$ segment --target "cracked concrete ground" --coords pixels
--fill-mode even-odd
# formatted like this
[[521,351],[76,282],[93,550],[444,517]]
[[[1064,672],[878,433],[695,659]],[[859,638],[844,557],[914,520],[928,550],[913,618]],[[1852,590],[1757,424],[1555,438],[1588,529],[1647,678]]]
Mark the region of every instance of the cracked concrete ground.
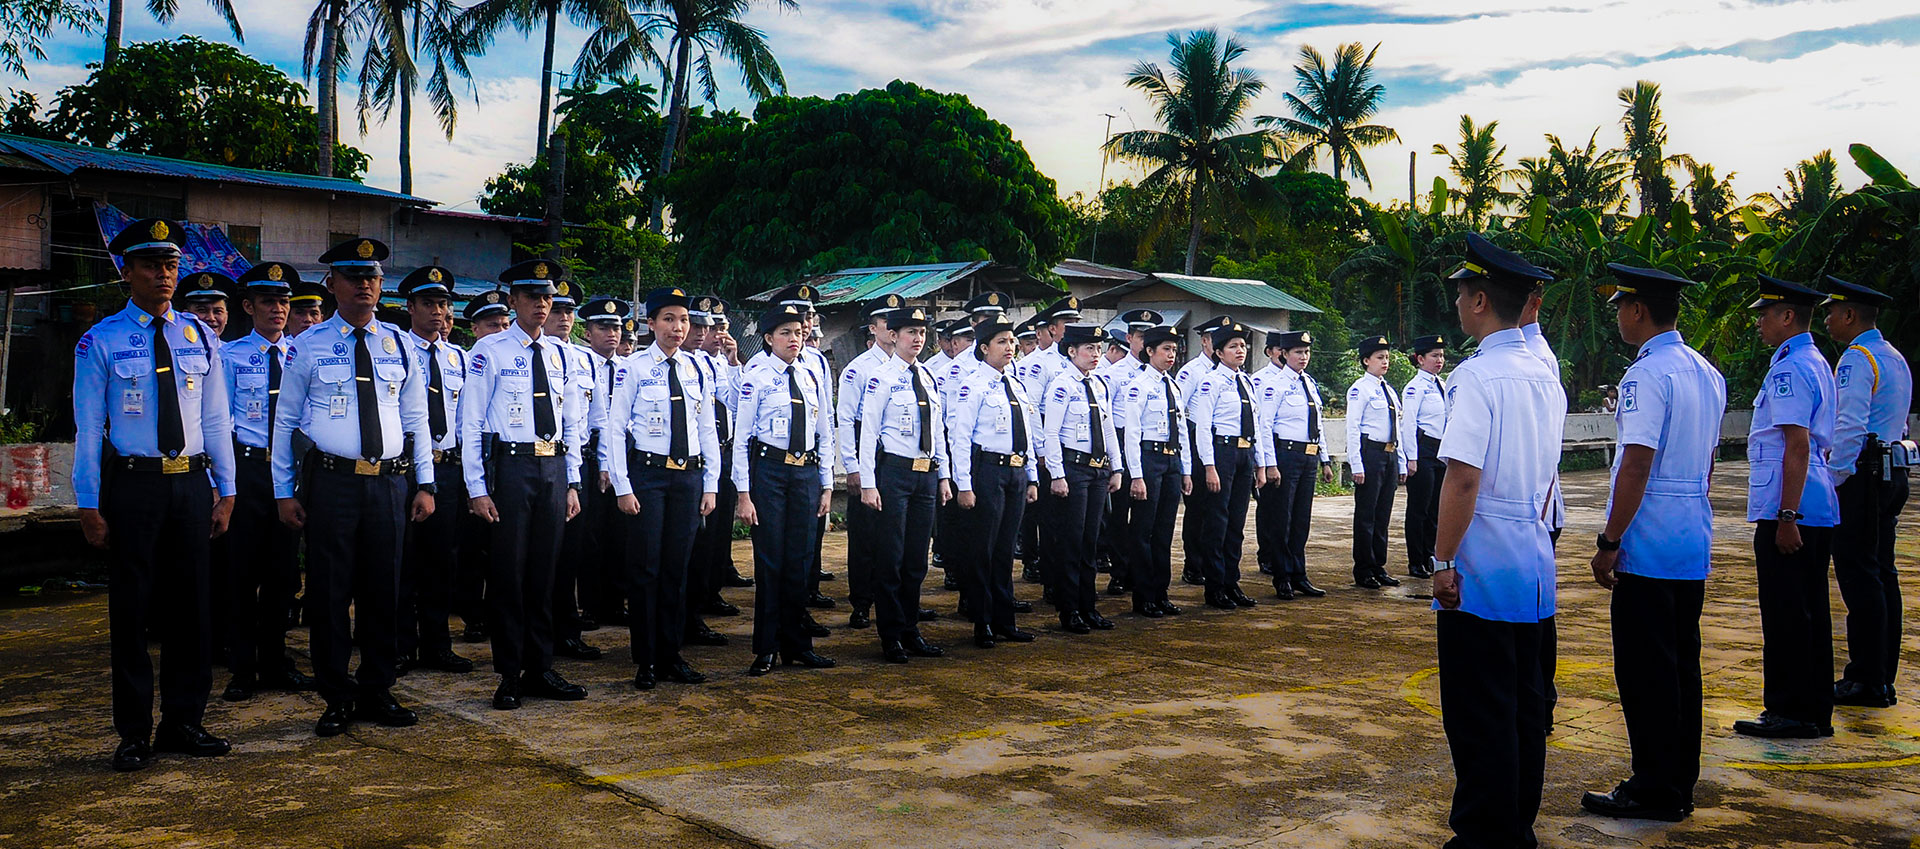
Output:
[[[1145,621],[1108,602],[1118,631],[1068,636],[1041,613],[1025,618],[1039,642],[975,650],[935,571],[926,600],[948,616],[924,629],[949,655],[900,667],[879,662],[872,632],[844,629],[845,607],[819,616],[836,630],[820,647],[841,661],[838,669],[746,678],[748,618],[711,620],[735,646],[688,651],[713,682],[635,693],[622,628],[589,634],[609,655],[598,662],[560,661],[561,670],[593,691],[586,703],[531,702],[519,712],[492,712],[486,647],[457,646],[482,664],[472,676],[414,673],[395,692],[422,715],[418,727],[394,730],[365,725],[330,741],[310,734],[321,703],[310,695],[266,694],[239,706],[213,701],[206,724],[236,743],[232,756],[202,762],[171,756],[132,776],[110,773],[104,596],[0,610],[0,847],[84,846],[397,847],[435,846],[1102,847],[1395,847],[1441,844],[1452,777],[1441,727],[1425,580],[1384,592],[1353,589],[1345,580],[1351,500],[1319,499],[1310,571],[1332,594],[1314,601],[1276,602],[1255,574],[1244,585],[1264,604],[1236,614],[1202,609],[1196,587],[1175,586],[1187,616]],[[1909,698],[1891,710],[1839,709],[1836,738],[1819,742],[1765,742],[1732,736],[1731,722],[1759,711],[1760,652],[1742,464],[1733,463],[1716,479],[1718,557],[1704,617],[1707,733],[1698,813],[1679,825],[1619,822],[1581,815],[1578,792],[1610,787],[1626,770],[1625,735],[1612,680],[1605,592],[1592,584],[1585,563],[1606,497],[1604,472],[1569,474],[1570,523],[1561,560],[1559,706],[1538,833],[1546,846],[1920,846],[1920,660],[1910,639],[1900,686]],[[1915,519],[1902,526],[1901,566],[1910,573],[1916,558]],[[1908,582],[1908,625],[1920,620],[1920,586]],[[828,539],[828,565],[838,570],[845,537]],[[750,590],[730,590],[733,601],[750,611]],[[1835,632],[1844,634],[1837,590]]]

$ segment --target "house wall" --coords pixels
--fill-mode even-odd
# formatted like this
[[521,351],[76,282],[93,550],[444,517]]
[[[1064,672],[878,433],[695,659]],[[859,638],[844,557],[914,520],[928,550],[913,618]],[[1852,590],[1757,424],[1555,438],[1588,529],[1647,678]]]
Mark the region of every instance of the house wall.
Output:
[[415,213],[396,226],[394,238],[390,243],[393,252],[392,265],[403,268],[415,268],[425,265],[440,265],[460,276],[491,280],[512,263],[515,226],[507,223]]
[[44,270],[48,268],[51,255],[51,222],[46,186],[0,187],[0,269]]
[[202,184],[186,184],[186,218],[193,223],[260,227],[261,260],[278,260],[307,265],[332,245],[331,234],[346,233],[376,238],[392,244],[394,240],[393,203],[385,200],[242,186]]

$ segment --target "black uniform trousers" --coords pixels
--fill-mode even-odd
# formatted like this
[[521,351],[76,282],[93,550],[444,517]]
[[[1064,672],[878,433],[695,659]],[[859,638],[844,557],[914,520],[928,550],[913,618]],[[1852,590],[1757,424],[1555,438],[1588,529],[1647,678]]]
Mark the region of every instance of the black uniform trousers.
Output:
[[1238,589],[1244,538],[1244,528],[1257,464],[1253,449],[1233,447],[1234,442],[1221,443],[1217,441],[1215,447],[1215,470],[1221,486],[1219,493],[1207,491],[1203,476],[1194,488],[1197,494],[1206,490],[1206,502],[1200,535],[1207,544],[1202,547],[1202,574],[1209,589],[1227,591]]
[[1849,660],[1842,677],[1869,686],[1893,685],[1899,657],[1902,632],[1902,599],[1892,546],[1900,514],[1909,495],[1908,469],[1895,469],[1892,481],[1865,480],[1875,470],[1865,470],[1852,476],[1838,487],[1841,527],[1832,544],[1835,575],[1847,611],[1846,624]]
[[1026,495],[1029,484],[1027,467],[1016,468],[981,460],[982,452],[974,453],[972,488],[976,503],[971,510],[959,510],[959,524],[954,531],[962,549],[948,565],[960,582],[962,594],[969,600],[970,620],[978,625],[986,625],[997,631],[1011,631],[1015,626],[1012,568],[1014,544],[1026,513]]
[[1703,721],[1700,618],[1704,599],[1704,580],[1672,580],[1620,573],[1611,597],[1611,622],[1615,675],[1632,751],[1632,777],[1626,782],[1632,798],[1656,807],[1684,808],[1692,803],[1692,791],[1698,779]]
[[[1127,532],[1131,551],[1128,560],[1130,567],[1129,577],[1134,603],[1167,602],[1171,579],[1172,543],[1181,494],[1182,469],[1180,457],[1143,449],[1137,478],[1145,482],[1147,496],[1145,500],[1133,501],[1129,511],[1130,522]],[[1118,494],[1131,500],[1131,480]]]
[[1754,542],[1763,642],[1763,692],[1766,711],[1790,719],[1826,726],[1831,722],[1833,702],[1833,658],[1827,570],[1832,546],[1833,528],[1800,526],[1803,548],[1792,554],[1782,554],[1774,541],[1778,523],[1772,519],[1756,521]]
[[551,594],[552,604],[553,639],[558,642],[582,637],[579,616],[589,597],[579,591],[584,586],[591,586],[596,577],[602,570],[591,564],[603,556],[601,528],[594,522],[604,496],[611,499],[611,491],[600,493],[598,486],[600,467],[597,455],[598,432],[583,448],[581,472],[582,485],[577,496],[581,511],[563,525],[560,553],[555,562]]
[[1031,567],[1038,571],[1043,567],[1044,557],[1039,540],[1038,528],[1041,509],[1028,509],[1023,515],[1020,529],[1019,546],[1023,566]]
[[752,532],[755,566],[755,616],[753,626],[753,651],[758,656],[782,651],[790,656],[811,650],[813,640],[804,630],[815,534],[817,510],[822,491],[821,472],[817,465],[789,465],[778,454],[768,457],[749,457],[750,496],[758,518]]
[[[868,610],[873,605],[873,532],[874,512],[860,500],[858,491],[850,491],[846,511],[847,547],[847,588],[849,605],[856,610]],[[854,439],[859,437],[861,422],[854,422]],[[873,482],[862,481],[860,486],[864,487]]]
[[1276,589],[1288,588],[1306,581],[1305,549],[1311,530],[1313,502],[1321,466],[1318,456],[1295,450],[1283,450],[1276,447],[1276,467],[1281,479],[1278,485],[1263,491],[1263,511],[1270,499],[1275,504],[1271,527],[1264,516],[1256,516],[1261,531],[1272,533],[1274,550],[1273,581]]
[[642,668],[666,667],[680,662],[688,613],[688,571],[702,517],[699,511],[704,471],[697,468],[677,470],[645,466],[638,454],[629,454],[633,493],[641,506],[638,515],[623,517],[627,529],[623,565],[629,590],[628,603],[631,616],[630,643],[634,662]]
[[1407,500],[1403,530],[1410,569],[1430,565],[1434,555],[1440,494],[1447,464],[1439,457],[1440,440],[1421,433],[1416,436],[1419,456],[1414,472],[1408,476],[1406,483]]
[[212,685],[209,558],[213,493],[208,474],[164,474],[120,470],[111,473],[100,504],[110,535],[109,619],[113,725],[120,738],[147,741],[153,730],[154,671],[149,649],[149,625],[160,640],[162,659],[159,681],[162,720],[167,723],[200,724]]
[[1203,568],[1207,558],[1202,541],[1202,527],[1207,510],[1210,496],[1204,484],[1204,468],[1197,450],[1198,427],[1189,421],[1188,426],[1188,445],[1195,479],[1192,493],[1183,496],[1185,510],[1181,523],[1183,558],[1183,573],[1203,578]]
[[1444,845],[1449,849],[1532,847],[1538,845],[1532,829],[1542,795],[1546,739],[1551,726],[1551,709],[1546,688],[1555,662],[1546,637],[1555,628],[1552,617],[1531,624],[1490,620],[1460,611],[1439,611],[1436,617],[1437,647],[1443,719],[1456,777],[1449,823],[1456,836]]
[[[330,706],[348,702],[357,695],[376,696],[387,693],[395,678],[397,610],[400,563],[407,520],[408,481],[398,474],[368,476],[313,468],[302,499],[307,515],[305,530],[307,557],[306,620],[310,626],[312,653],[319,694]],[[351,680],[347,673],[354,645],[360,649],[360,665]]]
[[402,658],[451,651],[451,637],[448,623],[454,601],[455,583],[462,544],[462,516],[468,513],[465,481],[460,463],[454,462],[435,463],[436,509],[426,522],[406,524],[405,546],[399,579],[397,649]]
[[230,552],[226,586],[218,588],[227,594],[226,623],[230,655],[229,666],[235,676],[276,675],[292,670],[293,664],[286,652],[287,609],[291,606],[298,577],[297,533],[280,522],[272,485],[270,461],[263,455],[253,459],[236,459],[236,497],[227,535],[211,542],[215,548],[225,547]]
[[1397,453],[1385,450],[1383,444],[1363,437],[1361,456],[1365,482],[1356,485],[1354,498],[1353,575],[1356,581],[1368,576],[1384,575],[1387,558],[1390,516],[1402,468]]
[[1066,496],[1051,495],[1051,480],[1042,472],[1041,499],[1047,511],[1047,529],[1042,541],[1047,546],[1046,573],[1053,591],[1053,600],[1060,613],[1096,613],[1097,592],[1094,558],[1097,549],[1112,471],[1067,462],[1065,466]]
[[686,613],[683,617],[683,635],[690,636],[701,631],[705,625],[698,612],[705,603],[718,597],[728,578],[735,574],[732,559],[733,506],[737,500],[737,491],[731,481],[731,443],[721,445],[721,479],[716,496],[716,509],[699,520],[686,575],[684,596]]
[[1287,520],[1286,516],[1288,505],[1283,502],[1279,480],[1269,480],[1253,493],[1253,508],[1255,515],[1256,545],[1256,562],[1260,571],[1271,574],[1279,575],[1278,563],[1284,559],[1279,546],[1279,526]]
[[939,490],[939,476],[933,471],[918,472],[898,464],[882,452],[876,465],[875,483],[883,506],[872,518],[870,547],[873,553],[873,601],[879,637],[883,643],[897,642],[917,633],[921,589],[928,570],[928,559]]
[[[1123,486],[1120,490],[1109,493],[1102,523],[1102,531],[1099,544],[1099,555],[1105,558],[1112,578],[1124,586],[1132,582],[1132,568],[1127,560],[1131,550],[1130,515],[1132,500],[1127,487]],[[1116,441],[1124,446],[1124,431],[1116,427]],[[1130,481],[1130,477],[1123,476],[1123,480]]]
[[565,456],[496,455],[491,459],[490,494],[500,516],[491,533],[491,562],[487,591],[491,615],[490,632],[495,669],[503,676],[539,675],[551,669],[554,640],[553,589],[556,562],[561,551],[568,487]]
[[[465,502],[454,506],[459,514],[458,527],[461,541],[456,552],[455,593],[454,610],[468,627],[479,624],[484,626],[490,615],[486,591],[488,576],[491,566],[491,525],[468,509]],[[465,491],[464,477],[461,481],[461,490]]]

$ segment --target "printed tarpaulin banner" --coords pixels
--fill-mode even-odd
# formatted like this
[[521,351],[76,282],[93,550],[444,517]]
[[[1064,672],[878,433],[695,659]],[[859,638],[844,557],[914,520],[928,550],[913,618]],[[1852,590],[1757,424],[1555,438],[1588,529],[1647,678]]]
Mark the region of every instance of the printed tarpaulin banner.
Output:
[[[182,278],[201,271],[218,271],[236,279],[253,265],[238,250],[219,226],[185,223],[186,244],[181,258],[179,274]],[[95,201],[94,206],[97,223],[105,246],[134,220],[112,205]],[[122,258],[115,256],[112,260],[117,270],[123,268]]]

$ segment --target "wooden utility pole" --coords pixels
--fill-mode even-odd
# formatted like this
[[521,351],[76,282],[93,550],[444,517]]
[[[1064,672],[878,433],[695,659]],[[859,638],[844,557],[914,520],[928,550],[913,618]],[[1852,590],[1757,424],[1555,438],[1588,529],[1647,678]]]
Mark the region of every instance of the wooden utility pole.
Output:
[[556,125],[548,138],[547,161],[549,172],[545,193],[544,238],[552,259],[558,260],[562,259],[560,247],[564,212],[565,178],[567,159],[567,146],[563,123]]
[[1108,113],[1102,113],[1107,120],[1101,148],[1101,156],[1102,160],[1099,180],[1094,198],[1095,210],[1095,217],[1088,259],[1089,262],[1097,262],[1097,249],[1100,226],[1104,215],[1103,199],[1106,186],[1105,175],[1109,157],[1106,147],[1111,138],[1111,126],[1115,115]]
[[1409,207],[1417,207],[1417,195],[1416,188],[1417,184],[1416,175],[1416,169],[1417,151],[1409,151],[1409,192],[1408,199]]

